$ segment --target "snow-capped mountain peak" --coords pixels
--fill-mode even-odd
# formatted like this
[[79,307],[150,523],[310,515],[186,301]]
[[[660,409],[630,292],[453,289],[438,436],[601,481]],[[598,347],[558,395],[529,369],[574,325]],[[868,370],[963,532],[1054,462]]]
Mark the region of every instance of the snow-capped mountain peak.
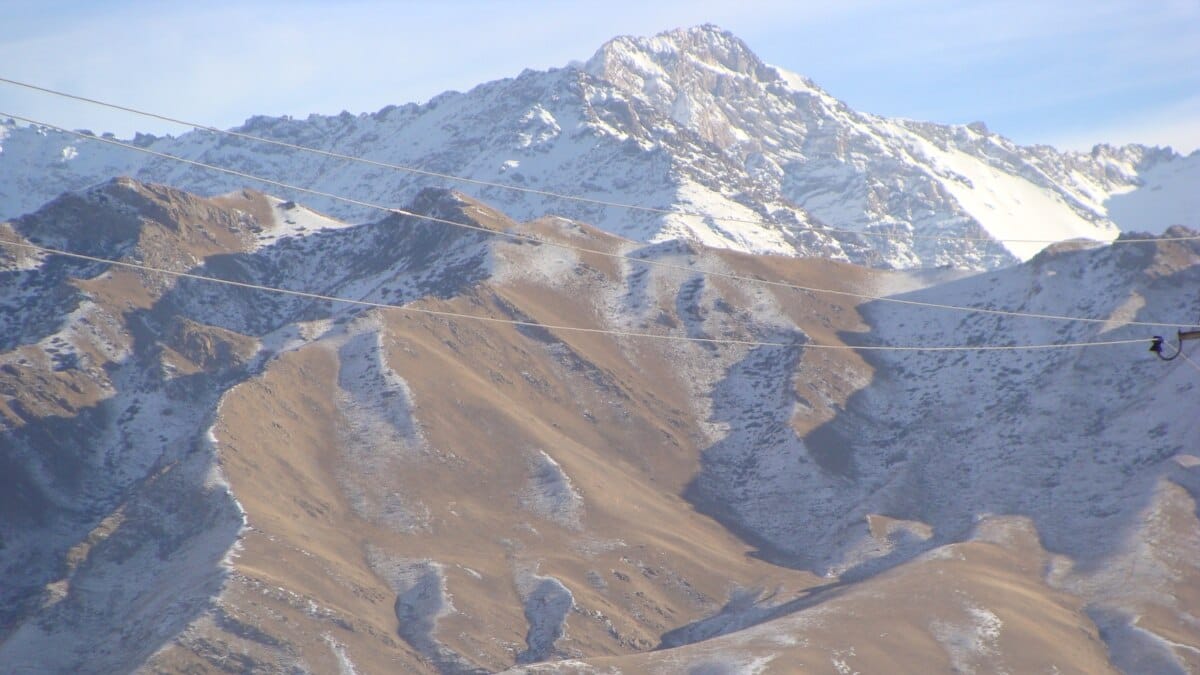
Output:
[[704,91],[711,94],[712,84],[718,78],[745,78],[752,80],[770,82],[778,79],[778,75],[758,58],[743,41],[728,32],[710,24],[702,26],[665,32],[652,37],[620,36],[603,45],[585,65],[585,70],[626,90],[652,94],[681,89],[691,94],[699,83]]
[[[1080,237],[1107,242],[1128,226],[1159,231],[1172,224],[1195,225],[1195,210],[1160,206],[1186,203],[1200,159],[1142,146],[1098,147],[1091,153],[1061,152],[1046,146],[1020,147],[978,123],[952,126],[886,118],[855,111],[802,76],[762,62],[743,41],[714,25],[667,31],[651,38],[619,37],[605,44],[581,67],[524,72],[515,78],[482,84],[465,93],[447,92],[422,105],[389,106],[373,114],[249,119],[240,132],[383,163],[480,181],[472,184],[352,161],[333,162],[319,155],[206,132],[189,132],[177,138],[140,136],[132,144],[362,201],[399,206],[412,200],[425,186],[453,187],[494,204],[520,220],[555,214],[587,222],[627,238],[648,242],[680,238],[739,251],[829,258],[888,268],[951,266],[972,269],[996,268],[1033,256],[1049,241]],[[65,192],[123,174],[214,195],[242,188],[246,180],[46,129],[7,123],[0,137],[0,217],[16,217]],[[285,194],[335,217],[362,221],[378,215],[332,198]]]

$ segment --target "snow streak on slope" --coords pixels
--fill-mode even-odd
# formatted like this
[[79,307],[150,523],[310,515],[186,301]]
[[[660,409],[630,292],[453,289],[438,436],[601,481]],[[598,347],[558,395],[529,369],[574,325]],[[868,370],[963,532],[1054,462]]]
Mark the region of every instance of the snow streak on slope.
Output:
[[456,611],[447,590],[444,567],[436,561],[394,558],[372,548],[369,552],[370,564],[377,574],[388,580],[396,594],[395,611],[401,637],[432,663],[438,672],[455,673],[479,673],[467,661],[441,643],[436,636],[439,621]]
[[580,528],[584,507],[583,499],[561,466],[544,451],[538,450],[529,457],[530,473],[529,484],[521,493],[522,504],[541,517],[557,522],[562,525],[576,530]]
[[426,452],[425,441],[415,418],[413,395],[406,382],[388,365],[382,329],[376,316],[354,322],[339,348],[338,398],[339,410],[345,421],[342,447],[345,461],[342,482],[343,490],[360,516],[404,533],[429,529],[429,510],[425,505],[393,490],[381,489],[374,483],[356,479],[359,475],[376,476],[404,470],[404,464],[418,458]]
[[552,656],[556,642],[563,637],[566,627],[566,618],[574,606],[574,598],[571,592],[560,580],[553,577],[538,574],[536,569],[518,573],[516,583],[524,605],[524,613],[529,626],[526,638],[526,650],[517,655],[517,663],[528,663],[546,660]]

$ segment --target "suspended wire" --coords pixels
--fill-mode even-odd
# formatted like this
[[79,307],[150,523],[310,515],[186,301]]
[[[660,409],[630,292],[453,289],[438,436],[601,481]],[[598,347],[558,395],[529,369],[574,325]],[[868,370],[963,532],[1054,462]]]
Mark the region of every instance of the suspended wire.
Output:
[[[600,199],[472,178],[355,156],[212,126],[28,83],[7,78],[0,77],[1,82],[57,96],[192,128],[203,131],[315,154],[331,158],[456,182],[500,189],[588,204],[656,214],[710,219],[721,222],[765,226],[774,224],[761,220],[712,215],[700,212],[647,206]],[[919,239],[972,242],[1046,244],[1053,244],[1065,240],[1021,239],[1002,239],[991,237],[974,237],[912,233],[901,238],[892,231],[864,231],[826,227],[800,226],[804,231],[825,232],[898,240]],[[1109,243],[1132,243],[1154,241],[1197,240],[1200,236],[1171,238],[1141,238],[1125,239]],[[1091,240],[1099,243],[1103,240]]]
[[392,207],[287,183],[228,168],[153,150],[109,138],[97,137],[83,132],[70,130],[30,118],[0,111],[0,115],[75,136],[222,173],[305,194],[323,197],[345,203],[506,238],[625,261],[632,263],[771,287],[912,306],[971,313],[1045,320],[1105,324],[1113,326],[1177,327],[1176,323],[1132,321],[1115,321],[1104,319],[971,307],[904,299],[808,286],[779,281],[761,279],[712,270],[694,269],[688,266],[573,245],[509,231],[496,230]]
[[1023,351],[1123,345],[1144,343],[1146,339],[1133,339],[1023,345],[906,346],[872,345],[840,345],[813,343],[766,341],[695,337],[553,324],[485,316],[363,300],[238,281],[188,272],[183,272],[144,264],[77,253],[0,237],[0,243],[49,254],[200,281],[215,283],[244,289],[275,293],[316,300],[441,317],[566,332],[612,335],[618,337],[640,338],[667,341],[756,347],[801,348],[861,351],[940,352]]

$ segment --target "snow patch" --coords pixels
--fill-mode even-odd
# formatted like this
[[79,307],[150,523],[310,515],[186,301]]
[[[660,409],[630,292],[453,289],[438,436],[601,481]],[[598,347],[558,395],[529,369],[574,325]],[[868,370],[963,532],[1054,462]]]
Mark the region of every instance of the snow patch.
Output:
[[427,559],[410,559],[392,556],[373,546],[368,546],[368,563],[375,572],[388,583],[396,594],[394,610],[398,622],[400,636],[416,650],[431,661],[439,671],[466,672],[470,667],[462,657],[441,643],[436,636],[438,621],[456,611],[447,588],[447,580],[442,563]]
[[574,605],[574,597],[570,590],[557,578],[537,574],[536,570],[517,574],[517,587],[523,603],[524,614],[529,625],[526,637],[527,650],[517,655],[517,663],[531,663],[548,659],[553,654],[556,642],[564,636],[566,629],[566,618]]
[[978,672],[998,672],[992,663],[980,663],[983,658],[995,656],[998,652],[998,641],[1003,624],[1000,618],[989,610],[974,606],[968,606],[964,608],[968,616],[967,622],[935,621],[931,626],[931,632],[948,655],[956,672],[971,674]]
[[388,488],[387,481],[373,482],[371,478],[402,470],[403,463],[424,455],[427,450],[425,439],[414,413],[416,406],[413,394],[407,383],[388,363],[382,325],[377,317],[373,315],[355,322],[337,347],[339,360],[337,407],[342,417],[343,451],[347,457],[343,471],[352,471],[353,475],[341,474],[342,487],[357,514],[405,534],[428,529],[431,515],[427,506]]
[[338,675],[358,675],[358,672],[349,656],[346,646],[338,641],[328,634],[324,634],[322,637],[330,648],[335,658],[338,668]]
[[[203,482],[203,486],[206,491],[220,491],[226,495],[236,510],[241,523],[234,541],[220,561],[221,566],[228,571],[234,570],[234,562],[243,549],[243,539],[250,526],[245,508],[235,496],[231,485],[228,481],[220,465],[219,441],[214,433],[218,422],[214,422],[205,432],[203,438],[210,459],[209,467]],[[219,421],[220,409],[219,402],[216,415]]]
[[259,232],[255,242],[255,250],[274,245],[289,237],[301,237],[321,231],[351,228],[351,224],[326,216],[293,201],[288,201],[275,197],[267,196],[268,201],[271,205],[273,220]]
[[1023,178],[995,168],[964,152],[948,147],[942,148],[897,123],[880,124],[881,130],[904,143],[909,151],[930,165],[942,186],[950,192],[963,208],[1009,251],[1022,260],[1029,260],[1046,246],[1035,240],[1059,241],[1083,238],[1107,242],[1115,239],[1119,231],[1113,224],[1090,220],[1071,207],[1059,194]]
[[1142,185],[1111,196],[1105,202],[1109,218],[1123,231],[1134,231],[1160,234],[1173,225],[1182,225],[1200,230],[1200,152],[1194,152],[1190,156],[1157,163],[1137,176]]
[[536,104],[522,115],[518,121],[518,131],[515,147],[519,149],[526,149],[548,143],[557,137],[561,132],[561,128],[553,114],[539,104]]
[[854,670],[849,664],[848,658],[856,656],[854,646],[844,650],[834,650],[830,658],[831,664],[839,675],[860,675],[859,671]]
[[[1095,622],[1106,645],[1113,664],[1124,673],[1154,673],[1158,675],[1184,675],[1191,672],[1175,651],[1180,645],[1138,625],[1138,616],[1107,608],[1089,607],[1088,616]],[[1187,648],[1194,652],[1195,648]]]
[[498,286],[520,280],[528,280],[554,287],[561,287],[574,277],[574,272],[582,262],[579,252],[558,246],[522,243],[514,245],[504,245],[503,255],[494,256],[490,281]]
[[530,473],[528,486],[520,493],[520,500],[523,506],[546,519],[575,530],[579,530],[584,508],[583,499],[559,463],[542,450],[538,450],[530,455],[529,463]]
[[[783,228],[764,222],[763,216],[708,187],[691,180],[683,180],[676,189],[675,202],[681,210],[704,214],[700,216],[666,215],[662,229],[650,241],[657,242],[677,238],[689,239],[711,247],[731,249],[761,254],[796,255],[796,248],[787,238]],[[761,225],[749,226],[739,221],[747,221]]]

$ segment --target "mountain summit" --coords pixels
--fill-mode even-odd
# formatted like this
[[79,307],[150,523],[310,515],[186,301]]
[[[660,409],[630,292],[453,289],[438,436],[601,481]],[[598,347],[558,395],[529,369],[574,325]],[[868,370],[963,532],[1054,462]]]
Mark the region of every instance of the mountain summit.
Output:
[[[1136,145],[1082,153],[1016,145],[979,124],[947,125],[892,119],[856,112],[805,78],[761,61],[743,41],[715,26],[707,25],[642,38],[620,37],[605,44],[583,66],[524,73],[461,92],[447,92],[422,105],[389,106],[373,114],[249,119],[239,132],[483,183],[464,183],[199,131],[172,138],[139,137],[139,146],[357,200],[395,206],[409,202],[424,186],[452,186],[524,220],[556,213],[643,243],[678,238],[745,252],[824,257],[887,268],[950,266],[969,269],[995,268],[1031,257],[1049,241],[1081,237],[1104,241],[1131,227],[1160,231],[1171,224],[1192,224],[1197,211],[1163,206],[1196,202],[1189,189],[1200,172],[1200,158]],[[212,195],[240,188],[248,180],[41,128],[19,127],[11,122],[0,127],[0,218],[21,215],[60,194],[123,173]],[[311,206],[343,218],[368,221],[378,215],[333,199],[294,195]]]
[[730,148],[750,140],[725,133],[745,121],[745,115],[736,108],[736,103],[762,97],[764,87],[782,82],[779,72],[762,62],[741,39],[710,25],[660,34],[652,38],[619,37],[605,44],[583,67],[589,74],[611,83],[628,95],[642,97],[659,110],[669,110],[674,121],[694,130],[707,140],[723,148]]

